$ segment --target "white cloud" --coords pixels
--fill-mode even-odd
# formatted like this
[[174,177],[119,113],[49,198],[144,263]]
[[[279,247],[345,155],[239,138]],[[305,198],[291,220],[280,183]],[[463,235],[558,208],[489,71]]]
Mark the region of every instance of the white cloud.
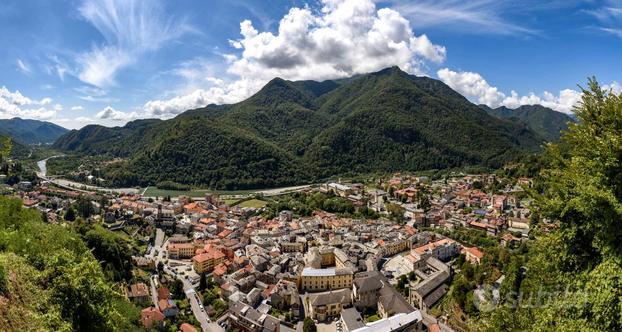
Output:
[[111,107],[107,106],[101,111],[96,114],[96,118],[101,119],[107,119],[115,121],[125,122],[133,120],[139,117],[136,112],[127,113],[122,111],[118,111]]
[[23,95],[18,91],[11,92],[4,86],[0,88],[0,118],[8,118],[19,117],[37,119],[44,119],[42,120],[53,118],[63,107],[59,104],[55,104],[51,109],[46,106],[52,103],[52,99],[47,97],[40,100],[34,100]]
[[597,7],[584,11],[596,18],[599,22],[598,30],[614,35],[622,39],[622,2],[615,0],[606,0],[597,3]]
[[[323,7],[318,13],[308,7],[291,9],[280,21],[277,33],[258,31],[248,19],[240,23],[241,38],[229,42],[240,53],[223,55],[228,65],[227,72],[237,78],[228,83],[214,79],[196,87],[184,95],[166,100],[154,100],[146,103],[143,108],[149,116],[170,117],[192,108],[202,107],[210,103],[230,103],[242,100],[257,91],[272,78],[277,77],[293,80],[313,79],[318,80],[341,78],[379,70],[396,64],[408,72],[422,74],[426,62],[442,63],[445,59],[446,48],[432,43],[426,35],[415,35],[408,20],[395,10],[387,8],[378,9],[371,0],[323,0]],[[209,71],[199,68],[183,68],[176,73],[191,81],[199,77],[205,79],[211,77]]]
[[93,124],[97,122],[96,120],[88,117],[78,117],[74,118],[58,118],[51,121],[63,127],[70,129],[78,129],[84,127],[84,126],[89,124]]
[[17,62],[18,68],[22,73],[26,74],[30,74],[31,73],[31,69],[20,59],[17,59]]
[[616,81],[613,81],[612,83],[608,85],[604,85],[603,88],[605,90],[611,91],[613,93],[618,95],[622,94],[622,85]]
[[557,111],[569,114],[572,113],[573,108],[581,99],[581,92],[570,89],[562,90],[556,95],[545,90],[540,96],[533,93],[523,96],[519,96],[517,92],[513,91],[508,96],[489,84],[480,74],[472,72],[457,72],[444,68],[437,72],[439,79],[455,90],[479,104],[483,104],[495,108],[501,106],[505,106],[509,108],[516,108],[522,105],[530,105],[539,104]]
[[78,105],[76,106],[72,106],[71,109],[73,111],[81,111],[85,109],[82,106]]
[[453,89],[466,96],[474,98],[478,104],[484,104],[493,107],[497,107],[501,105],[505,96],[505,95],[496,88],[489,85],[488,83],[480,74],[472,72],[458,72],[452,71],[447,68],[443,68],[437,72],[439,78]]
[[166,17],[160,1],[118,0],[86,0],[80,8],[80,14],[100,32],[106,41],[103,45],[94,45],[90,51],[81,54],[76,58],[80,68],[78,75],[80,80],[98,87],[107,87],[116,85],[115,77],[118,71],[127,66],[135,63],[142,54],[159,49],[167,42],[180,36],[190,30],[183,20],[176,21]]
[[511,35],[518,34],[535,34],[533,30],[512,22],[504,17],[509,12],[515,11],[519,7],[520,13],[538,9],[539,4],[532,1],[525,1],[518,3],[494,0],[473,0],[469,1],[457,0],[421,0],[415,1],[393,0],[394,8],[412,20],[413,25],[418,28],[423,28],[432,26],[457,30],[463,33],[477,33]]

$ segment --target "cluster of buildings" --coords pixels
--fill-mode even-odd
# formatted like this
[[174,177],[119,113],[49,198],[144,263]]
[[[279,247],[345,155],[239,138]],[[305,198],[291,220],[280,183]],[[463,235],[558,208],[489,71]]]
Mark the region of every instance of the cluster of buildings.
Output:
[[[173,200],[149,199],[137,195],[109,196],[107,206],[99,206],[97,195],[93,193],[95,211],[112,232],[138,222],[147,230],[160,229],[167,233],[166,239],[160,248],[168,268],[185,263],[195,276],[205,274],[217,283],[221,298],[229,308],[220,320],[230,327],[246,331],[294,331],[305,316],[319,323],[336,320],[340,331],[406,331],[422,329],[427,311],[445,295],[451,282],[453,271],[448,262],[462,253],[469,262],[480,265],[486,254],[482,249],[463,245],[434,231],[418,231],[421,226],[443,229],[472,228],[500,238],[502,244],[512,245],[521,241],[529,234],[530,202],[516,198],[523,187],[510,186],[488,194],[482,189],[498,180],[493,175],[468,175],[433,181],[426,177],[410,177],[397,174],[392,178],[372,185],[328,183],[312,189],[342,197],[361,207],[366,206],[382,215],[388,215],[388,204],[394,204],[404,208],[403,223],[384,218],[370,220],[344,217],[318,210],[311,217],[300,217],[291,211],[279,211],[277,218],[265,219],[253,208],[230,207],[214,195],[209,194],[199,200],[182,197]],[[141,319],[145,327],[151,328],[178,314],[175,302],[163,291],[158,291],[156,305],[148,285],[139,283],[131,286],[127,297],[144,305],[153,304],[142,310]],[[55,202],[56,209],[62,209],[82,193],[45,186],[23,192],[23,200],[33,207],[42,202]],[[156,263],[152,255],[133,257],[136,267],[154,271]],[[396,290],[396,280],[406,272],[412,272],[406,294]],[[386,267],[394,257],[399,257],[402,269],[393,271]],[[520,179],[520,185],[530,185],[529,179]],[[377,321],[368,320],[371,312]],[[189,282],[198,282],[196,277]]]

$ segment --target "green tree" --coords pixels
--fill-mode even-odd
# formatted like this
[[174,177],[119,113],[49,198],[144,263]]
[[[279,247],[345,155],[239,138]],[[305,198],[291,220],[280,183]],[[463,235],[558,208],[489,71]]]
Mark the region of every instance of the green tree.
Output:
[[311,318],[307,317],[306,316],[303,322],[303,332],[317,332],[317,327],[313,320]]
[[208,286],[206,273],[202,273],[200,276],[200,278],[199,287],[198,287],[201,292],[204,291],[207,287]]
[[76,217],[74,209],[71,207],[69,207],[65,214],[64,219],[67,221],[75,221],[76,219]]
[[94,209],[91,200],[87,197],[83,195],[82,195],[77,199],[76,204],[76,208],[79,214],[82,218],[88,218],[94,213]]
[[549,144],[545,154],[545,167],[537,178],[532,194],[539,214],[557,226],[556,230],[547,234],[540,234],[529,248],[526,274],[524,280],[517,280],[516,265],[510,264],[510,270],[515,274],[508,280],[512,289],[518,286],[522,293],[536,294],[543,291],[565,290],[573,293],[567,296],[557,296],[547,299],[546,305],[534,307],[501,308],[492,312],[490,319],[483,321],[492,329],[515,330],[551,330],[566,331],[575,330],[622,330],[622,230],[622,130],[622,96],[603,90],[593,78],[583,92],[581,102],[574,111],[578,121],[564,134],[558,144]]

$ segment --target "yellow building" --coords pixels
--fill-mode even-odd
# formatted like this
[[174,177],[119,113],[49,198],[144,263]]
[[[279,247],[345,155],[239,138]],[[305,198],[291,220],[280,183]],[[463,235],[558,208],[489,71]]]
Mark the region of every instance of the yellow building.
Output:
[[351,291],[348,289],[340,289],[342,290],[310,294],[306,299],[305,307],[308,317],[321,321],[327,320],[331,317],[335,317],[340,315],[343,308],[349,306],[351,303]]
[[214,269],[215,266],[223,262],[226,256],[219,250],[213,249],[207,252],[194,256],[192,259],[194,270],[199,274],[210,272]]
[[383,241],[382,249],[385,256],[391,256],[402,252],[410,249],[411,244],[409,240],[407,239],[395,239],[394,241],[388,242]]
[[301,274],[300,286],[303,290],[312,291],[317,291],[347,288],[351,288],[353,280],[353,271],[348,268],[328,268],[324,269],[310,268],[304,268]]
[[305,247],[305,243],[301,242],[282,242],[281,244],[280,242],[281,252],[287,253],[285,252],[304,252]]
[[170,243],[167,248],[169,258],[176,259],[185,258],[189,258],[195,255],[195,246],[191,243]]

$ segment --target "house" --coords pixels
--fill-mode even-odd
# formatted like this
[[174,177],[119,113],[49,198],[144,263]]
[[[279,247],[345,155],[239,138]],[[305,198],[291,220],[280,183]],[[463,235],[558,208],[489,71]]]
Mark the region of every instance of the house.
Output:
[[229,314],[227,320],[231,327],[236,327],[242,331],[257,332],[280,332],[280,321],[276,318],[270,315],[262,313],[246,304],[241,302],[237,302],[232,304],[229,310]]
[[480,264],[484,254],[481,250],[476,247],[465,247],[463,250],[466,260],[473,264]]
[[152,307],[148,307],[141,311],[141,322],[146,329],[150,329],[155,326],[163,326],[163,324],[165,317],[157,308]]
[[150,295],[149,290],[147,285],[143,283],[135,283],[137,284],[132,284],[128,293],[128,299],[137,303],[142,304],[148,303],[150,300]]
[[444,283],[450,278],[450,274],[446,271],[440,270],[430,276],[417,284],[410,286],[409,290],[410,294],[409,298],[411,303],[424,312],[438,301],[447,291],[447,285]]
[[157,289],[158,296],[158,300],[169,299],[170,297],[170,291],[165,287],[161,287]]
[[167,248],[168,252],[169,258],[176,259],[189,258],[193,256],[195,252],[195,246],[191,243],[169,243]]
[[459,246],[457,242],[447,238],[445,238],[416,248],[410,253],[416,257],[427,257],[431,256],[443,261],[447,260],[450,258],[459,254]]
[[182,332],[198,332],[198,330],[193,326],[187,323],[183,323],[182,325],[181,323],[180,330]]
[[162,299],[158,301],[158,306],[160,310],[164,315],[165,317],[169,318],[177,316],[178,312],[178,308],[176,306],[175,302],[171,299]]
[[346,288],[340,290],[309,294],[306,298],[305,309],[306,307],[307,316],[318,321],[324,321],[331,317],[340,316],[342,309],[343,309],[351,304],[351,290]]

